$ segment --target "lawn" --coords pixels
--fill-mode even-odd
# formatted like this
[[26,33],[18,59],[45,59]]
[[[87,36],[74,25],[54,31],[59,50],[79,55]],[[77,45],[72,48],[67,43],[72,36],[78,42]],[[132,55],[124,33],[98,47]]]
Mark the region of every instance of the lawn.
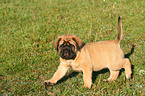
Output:
[[[124,96],[122,95],[130,96],[135,95],[133,96],[145,95],[145,28],[145,1],[141,0],[1,0],[0,3],[0,95],[56,95],[85,95],[98,95],[107,96],[105,95]],[[124,70],[122,69],[118,78],[116,81],[109,82],[105,82],[102,80],[108,78],[110,74],[107,69],[97,72],[93,72],[93,83],[91,89],[83,88],[83,78],[82,73],[77,73],[70,69],[65,76],[56,84],[52,86],[44,87],[43,81],[51,78],[57,69],[59,65],[59,55],[56,51],[53,45],[58,36],[65,34],[74,34],[81,38],[85,43],[94,42],[105,40],[112,40],[116,38],[117,34],[117,22],[118,16],[122,16],[123,30],[123,38],[121,42],[121,47],[124,52],[126,58],[129,58],[131,62],[133,74],[131,80],[126,80]]]

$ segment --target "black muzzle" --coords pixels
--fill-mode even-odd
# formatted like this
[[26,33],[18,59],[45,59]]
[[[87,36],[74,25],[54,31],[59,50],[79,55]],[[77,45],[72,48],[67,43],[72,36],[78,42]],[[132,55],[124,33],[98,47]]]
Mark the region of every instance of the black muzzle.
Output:
[[76,55],[75,48],[75,46],[71,44],[67,45],[62,44],[62,46],[61,44],[59,50],[60,48],[60,54],[61,58],[66,59],[75,59]]

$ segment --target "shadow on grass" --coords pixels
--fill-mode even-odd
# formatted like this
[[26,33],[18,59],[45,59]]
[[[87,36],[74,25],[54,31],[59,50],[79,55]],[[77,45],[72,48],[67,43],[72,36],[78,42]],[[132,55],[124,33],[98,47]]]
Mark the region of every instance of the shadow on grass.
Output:
[[105,68],[106,69],[103,69],[99,71],[93,71],[92,78],[92,82],[94,83],[96,79],[99,74],[103,74],[109,72],[109,69]]
[[[103,74],[104,73],[109,72],[109,69],[105,68],[107,69],[103,69],[99,71],[93,71],[92,76],[92,82],[94,82],[99,74]],[[70,75],[65,76],[60,80],[56,83],[58,84],[61,83],[67,80],[68,79],[72,78],[78,75],[80,72],[73,72],[69,74]],[[83,78],[82,77],[82,79],[83,79]]]
[[[62,83],[68,79],[69,79],[78,75],[79,72],[73,72],[65,76],[61,79],[55,84],[54,85],[56,85],[60,83]],[[49,87],[49,89],[53,88],[53,85],[48,85],[44,85],[46,90],[48,90]]]
[[[135,46],[137,45],[132,45],[131,51],[128,53],[124,55],[124,57],[129,59],[131,64],[130,56],[134,53]],[[132,73],[131,78],[133,78],[133,75],[134,65],[131,65]],[[119,77],[121,74],[121,73],[125,71],[122,67],[122,69],[120,71]]]
[[129,58],[134,52],[134,50],[136,45],[132,45],[131,51],[129,53],[125,54],[126,55],[123,57],[128,58],[131,59]]
[[66,80],[76,76],[80,73],[78,72],[74,72],[70,73],[70,74],[65,76],[60,80],[56,83],[58,84],[63,82],[66,81]]

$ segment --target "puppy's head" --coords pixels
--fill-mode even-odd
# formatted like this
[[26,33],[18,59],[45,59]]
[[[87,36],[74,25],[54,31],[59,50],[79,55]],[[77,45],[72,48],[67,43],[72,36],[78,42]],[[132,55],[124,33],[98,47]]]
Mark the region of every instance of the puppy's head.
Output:
[[83,41],[78,37],[74,35],[70,35],[66,34],[68,35],[63,35],[58,37],[54,45],[56,49],[60,54],[60,57],[63,59],[67,59],[67,60],[71,59],[75,59],[77,52],[78,51],[81,49]]

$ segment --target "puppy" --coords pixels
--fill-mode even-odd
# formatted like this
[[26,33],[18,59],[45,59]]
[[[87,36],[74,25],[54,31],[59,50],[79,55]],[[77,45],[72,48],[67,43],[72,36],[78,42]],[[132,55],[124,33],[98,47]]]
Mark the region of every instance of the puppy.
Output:
[[128,58],[124,58],[124,54],[120,47],[120,43],[122,36],[122,22],[120,16],[118,19],[118,35],[116,39],[115,40],[105,41],[96,42],[90,43],[84,45],[83,41],[78,37],[74,35],[65,35],[59,36],[54,45],[56,49],[60,54],[60,64],[57,71],[54,73],[53,77],[49,80],[44,81],[45,84],[48,85],[52,85],[54,84],[63,77],[69,68],[71,68],[76,71],[82,71],[83,73],[83,75],[84,87],[91,88],[92,82],[92,71],[96,71],[100,70],[104,68],[108,68],[110,72],[110,76],[109,78],[104,80],[105,81],[111,81],[116,80],[119,74],[120,69],[123,68],[125,69],[126,78],[128,79],[131,78],[131,73],[132,73],[131,69],[131,65],[129,60]]

